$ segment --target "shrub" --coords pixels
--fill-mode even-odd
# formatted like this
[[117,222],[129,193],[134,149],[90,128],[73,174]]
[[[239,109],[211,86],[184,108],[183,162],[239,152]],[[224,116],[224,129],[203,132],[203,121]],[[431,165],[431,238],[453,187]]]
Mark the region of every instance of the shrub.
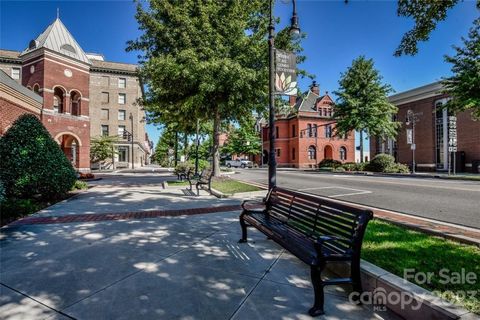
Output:
[[335,168],[332,170],[335,172],[344,172],[347,170],[342,166],[340,166]]
[[368,167],[369,162],[358,162],[360,163],[356,163],[356,165],[355,170],[358,171],[364,171],[366,167],[367,165]]
[[349,163],[344,163],[342,166],[342,168],[346,171],[353,171],[357,170],[357,164],[352,162],[347,162]]
[[367,170],[375,172],[386,172],[387,169],[395,164],[395,160],[393,156],[386,154],[379,154],[374,157],[366,167]]
[[2,213],[1,217],[2,221],[7,223],[13,219],[31,214],[41,209],[44,206],[33,199],[20,199],[10,198],[2,203]]
[[0,204],[6,200],[5,189],[2,181],[0,179]]
[[394,164],[388,167],[384,172],[389,173],[410,173],[409,167],[406,165],[399,163],[394,163]]
[[76,182],[75,180],[74,186],[73,184],[72,190],[81,190],[88,189],[88,185],[87,183],[83,181],[77,180]]
[[193,163],[193,165],[189,162],[182,162],[178,164],[177,165],[174,170],[174,174],[178,175],[182,174],[186,174],[189,170],[194,170],[195,167]]
[[19,117],[0,140],[0,178],[4,184],[7,197],[30,198],[35,195],[40,195],[46,199],[52,199],[60,197],[70,190],[76,179],[76,174],[71,164],[58,145],[53,139],[37,117],[30,114],[26,114]]
[[323,159],[318,165],[319,168],[326,167],[334,168],[339,167],[343,164],[340,161],[332,159]]

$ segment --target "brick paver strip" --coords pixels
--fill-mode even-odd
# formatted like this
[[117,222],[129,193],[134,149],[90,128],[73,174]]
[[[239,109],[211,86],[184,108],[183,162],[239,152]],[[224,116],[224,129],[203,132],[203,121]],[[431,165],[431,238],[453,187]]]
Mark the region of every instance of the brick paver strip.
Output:
[[89,214],[81,214],[62,216],[30,217],[17,220],[9,224],[9,226],[40,224],[56,224],[82,222],[92,222],[114,220],[142,219],[151,218],[172,216],[191,215],[224,212],[241,210],[241,205],[228,205],[230,206],[207,207],[176,210],[166,210],[144,211],[131,212],[113,213]]

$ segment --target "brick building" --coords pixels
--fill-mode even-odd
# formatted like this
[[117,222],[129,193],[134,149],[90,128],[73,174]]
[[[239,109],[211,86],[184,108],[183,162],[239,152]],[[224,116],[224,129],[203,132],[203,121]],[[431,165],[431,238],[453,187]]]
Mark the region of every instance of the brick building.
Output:
[[[334,137],[335,124],[332,118],[334,106],[328,92],[320,96],[319,87],[314,81],[309,91],[304,98],[290,97],[290,108],[284,114],[276,116],[275,125],[275,135],[276,159],[278,167],[315,168],[322,159],[332,159],[344,162],[355,162],[355,137],[353,131],[345,137]],[[268,163],[269,141],[268,126],[264,126],[262,134],[263,146],[263,164]]]
[[[403,123],[396,140],[387,140],[376,137],[372,137],[370,141],[371,154],[386,153],[392,154],[398,162],[412,165],[412,152],[411,147],[407,142],[407,130],[412,128],[412,124],[406,125],[407,110],[411,110],[415,113],[417,120],[415,124],[415,159],[417,171],[447,171],[450,165],[453,170],[453,156],[448,150],[449,142],[448,121],[449,113],[440,107],[450,99],[447,95],[441,93],[442,87],[440,82],[433,83],[390,96],[389,101],[399,108],[396,119]],[[480,121],[473,121],[469,112],[462,112],[457,114],[457,140],[456,167],[457,171],[472,171],[472,163],[480,159]]]
[[[22,113],[35,111],[52,136],[78,171],[90,171],[90,139],[101,134],[116,135],[127,129],[134,134],[135,161],[138,166],[146,163],[149,156],[145,143],[144,112],[137,103],[138,98],[142,97],[141,85],[136,74],[136,65],[104,61],[103,56],[96,54],[86,54],[58,17],[43,33],[29,43],[28,47],[23,51],[0,50],[0,69],[4,72],[0,78],[1,82],[2,106],[0,110],[0,134],[6,131],[11,123]],[[119,153],[115,162],[120,166],[129,166],[131,162],[130,153],[131,143],[122,140],[117,146]],[[23,95],[25,98],[22,105],[12,99]],[[16,81],[18,85],[14,88],[12,81]],[[104,110],[108,110],[106,119]],[[25,90],[30,90],[28,96]]]

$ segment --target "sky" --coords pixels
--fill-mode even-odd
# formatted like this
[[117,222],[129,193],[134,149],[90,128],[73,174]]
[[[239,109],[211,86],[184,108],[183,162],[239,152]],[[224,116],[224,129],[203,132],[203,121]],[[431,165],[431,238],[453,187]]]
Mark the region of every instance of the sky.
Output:
[[[427,43],[419,43],[419,53],[415,56],[394,57],[393,53],[400,41],[403,34],[414,25],[411,19],[398,17],[396,13],[397,5],[396,1],[349,1],[347,5],[342,1],[297,0],[297,8],[300,27],[302,31],[307,33],[307,37],[302,43],[307,60],[301,67],[316,76],[322,94],[326,91],[332,92],[337,89],[339,76],[351,65],[352,60],[361,55],[374,59],[375,65],[383,77],[384,82],[389,83],[397,93],[436,81],[450,74],[450,65],[444,62],[444,54],[454,54],[453,45],[461,45],[461,37],[467,35],[474,19],[480,15],[473,0],[466,0],[458,4],[448,12],[447,19],[439,24]],[[137,53],[125,52],[126,42],[139,36],[141,32],[135,19],[135,4],[130,1],[11,1],[0,0],[0,49],[22,50],[50,24],[55,20],[58,7],[61,19],[85,52],[102,53],[110,61],[137,63]],[[275,15],[282,20],[277,30],[290,21],[291,14],[291,2],[287,0],[276,0]],[[156,143],[161,132],[159,128],[152,125],[147,125],[147,131],[151,139]],[[299,83],[302,90],[307,90],[311,83],[311,79],[301,79]]]

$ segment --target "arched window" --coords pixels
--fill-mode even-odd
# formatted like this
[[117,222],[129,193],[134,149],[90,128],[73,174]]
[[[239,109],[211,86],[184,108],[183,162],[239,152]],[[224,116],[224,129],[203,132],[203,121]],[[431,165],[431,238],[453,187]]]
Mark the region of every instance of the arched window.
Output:
[[81,113],[81,96],[79,92],[75,91],[71,91],[70,93],[71,109],[71,114],[75,116],[79,116]]
[[33,91],[38,94],[39,92],[39,85],[37,84],[36,83],[33,87]]
[[309,146],[308,151],[308,156],[309,160],[316,160],[317,156],[316,158],[316,150],[315,146]]
[[76,50],[69,44],[64,44],[62,45],[61,45],[60,49],[71,53],[76,54]]
[[346,148],[342,146],[341,148],[340,146],[339,157],[340,155],[340,160],[344,161],[345,160],[347,159],[347,152]]
[[55,86],[54,91],[53,106],[54,112],[63,113],[64,111],[64,91],[60,88]]

